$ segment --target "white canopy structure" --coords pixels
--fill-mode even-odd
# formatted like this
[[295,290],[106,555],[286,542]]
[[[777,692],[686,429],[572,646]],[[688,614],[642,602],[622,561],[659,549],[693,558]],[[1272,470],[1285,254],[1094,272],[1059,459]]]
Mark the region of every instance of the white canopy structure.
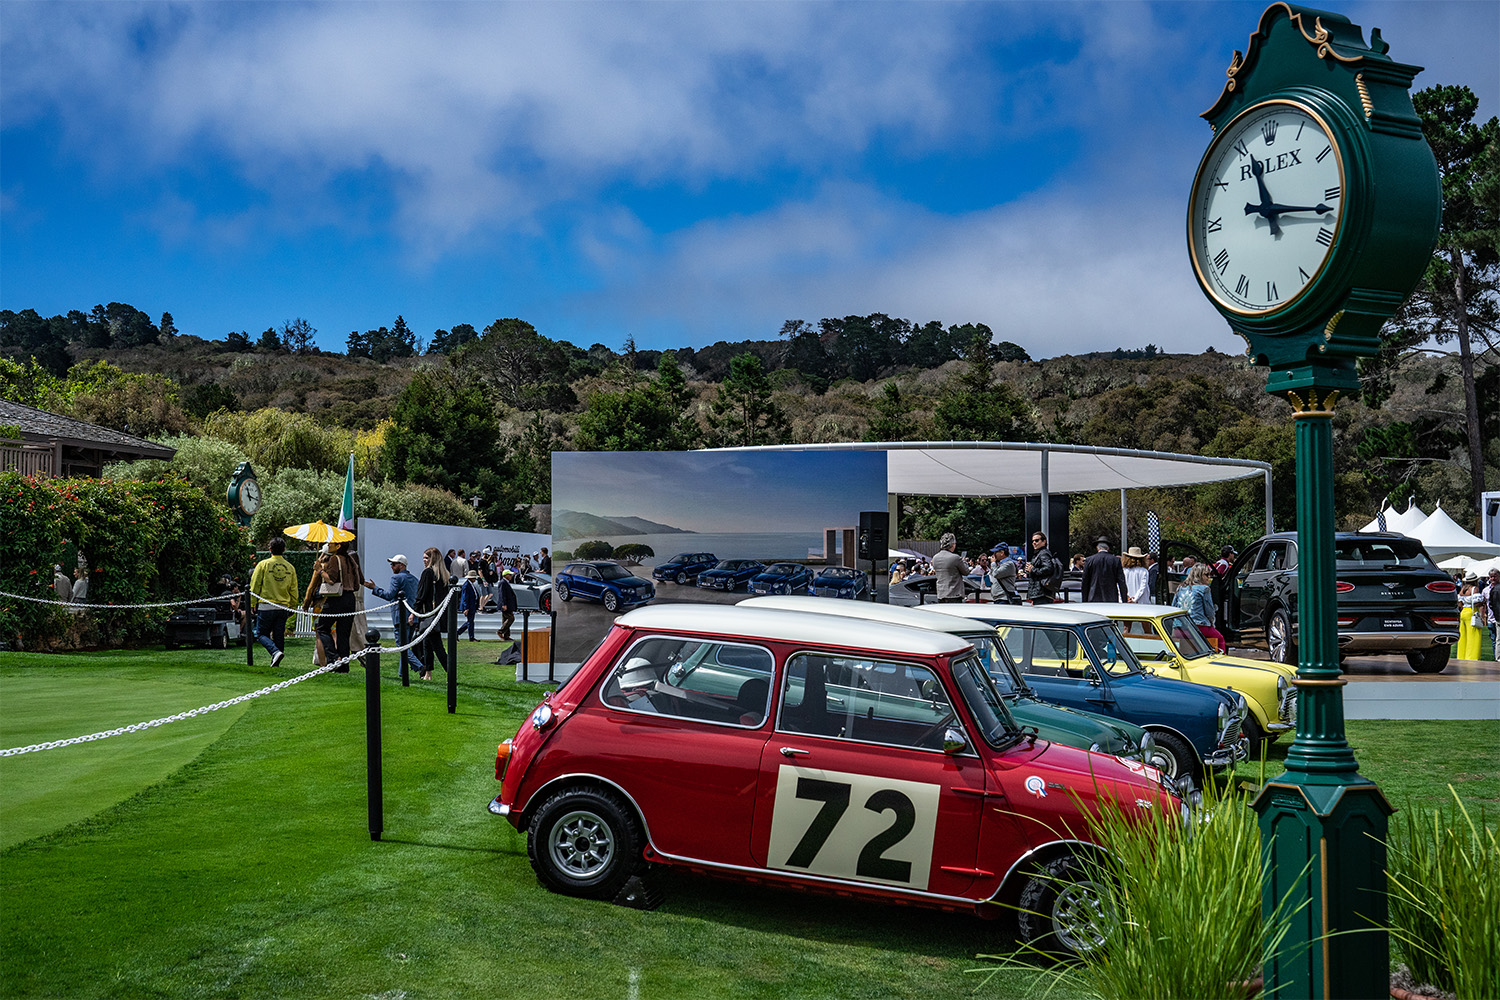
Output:
[[1500,569],[1500,557],[1485,560],[1481,560],[1465,555],[1456,555],[1438,561],[1439,567],[1445,570],[1454,571],[1472,572],[1483,578],[1493,569]]
[[1500,557],[1500,545],[1487,542],[1464,529],[1454,521],[1440,506],[1416,528],[1403,533],[1420,540],[1434,560],[1441,561],[1453,556],[1463,555],[1483,559]]
[[1049,494],[1121,490],[1122,528],[1125,517],[1124,490],[1134,488],[1196,485],[1262,476],[1264,483],[1267,533],[1274,530],[1271,511],[1271,467],[1267,462],[1136,450],[1033,442],[963,442],[959,441],[798,444],[721,449],[725,451],[758,450],[816,451],[821,450],[875,450],[887,452],[887,481],[890,494],[945,496],[1040,496],[1043,531],[1049,533]]
[[[1408,535],[1412,535],[1415,529],[1423,523],[1427,517],[1415,503],[1409,501],[1409,507],[1403,512],[1397,513],[1392,506],[1385,513],[1386,526],[1384,530]],[[1379,517],[1360,529],[1364,531],[1373,531],[1382,530],[1379,526]]]

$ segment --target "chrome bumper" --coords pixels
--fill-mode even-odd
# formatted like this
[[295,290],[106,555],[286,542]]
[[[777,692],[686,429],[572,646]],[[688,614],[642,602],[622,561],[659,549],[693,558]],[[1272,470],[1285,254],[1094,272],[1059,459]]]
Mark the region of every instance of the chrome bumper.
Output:
[[487,811],[492,814],[503,817],[507,817],[510,812],[510,806],[501,802],[501,798],[498,794],[487,806]]
[[1439,644],[1455,644],[1458,639],[1457,632],[1414,631],[1409,632],[1394,631],[1390,632],[1342,632],[1337,636],[1340,653],[1405,651],[1426,649]]
[[1217,750],[1213,753],[1202,758],[1206,767],[1225,767],[1249,758],[1249,738],[1242,736],[1238,741],[1228,747]]

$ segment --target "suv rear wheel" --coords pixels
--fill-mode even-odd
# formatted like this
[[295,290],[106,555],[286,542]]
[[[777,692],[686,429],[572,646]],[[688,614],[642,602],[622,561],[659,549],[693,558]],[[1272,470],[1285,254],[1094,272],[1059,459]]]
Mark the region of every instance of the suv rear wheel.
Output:
[[1279,608],[1272,615],[1267,628],[1267,641],[1270,658],[1274,661],[1295,667],[1298,662],[1298,648],[1292,637],[1292,629],[1288,612]]
[[1427,649],[1410,651],[1406,655],[1409,663],[1413,670],[1419,673],[1438,673],[1443,671],[1447,665],[1451,656],[1451,645],[1435,645]]
[[551,891],[584,898],[613,899],[631,877],[645,868],[642,834],[632,812],[618,796],[599,789],[583,788],[558,792],[547,799],[535,813],[528,828],[528,855],[540,882]]

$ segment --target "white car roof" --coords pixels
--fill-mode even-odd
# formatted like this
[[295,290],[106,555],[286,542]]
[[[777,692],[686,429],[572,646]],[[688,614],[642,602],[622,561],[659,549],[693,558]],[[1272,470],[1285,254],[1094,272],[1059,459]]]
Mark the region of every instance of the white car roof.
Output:
[[733,605],[701,604],[666,604],[639,608],[617,619],[618,624],[636,629],[702,633],[749,638],[809,643],[920,656],[945,656],[969,650],[971,644],[954,636],[925,629],[874,622],[852,627],[848,619],[769,608],[749,608]]
[[995,604],[943,603],[922,605],[921,610],[926,613],[942,614],[983,621],[1022,625],[1030,624],[1075,625],[1087,625],[1110,621],[1107,616],[1095,611],[1074,610],[1081,606],[1056,604],[1037,606],[1030,606]]
[[1081,610],[1087,610],[1111,617],[1153,618],[1160,619],[1168,616],[1186,613],[1183,609],[1170,605],[1095,602],[1076,605]]
[[806,613],[812,613],[881,622],[962,635],[993,634],[993,628],[988,623],[958,619],[950,621],[926,614],[914,608],[867,602],[792,595],[776,595],[750,598],[739,603],[739,607],[776,608]]

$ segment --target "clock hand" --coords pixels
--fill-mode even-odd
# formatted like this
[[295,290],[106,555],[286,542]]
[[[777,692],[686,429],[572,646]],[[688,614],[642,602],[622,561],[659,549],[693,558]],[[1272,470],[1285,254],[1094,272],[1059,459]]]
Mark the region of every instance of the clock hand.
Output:
[[[1322,203],[1315,206],[1282,205],[1273,203],[1269,205],[1263,205],[1254,210],[1264,213],[1273,212],[1278,215],[1293,212],[1312,212],[1318,214],[1327,214],[1333,211],[1330,207]],[[1247,204],[1247,214],[1251,214],[1252,207]]]
[[1246,204],[1246,214],[1259,214],[1268,220],[1270,233],[1273,237],[1282,235],[1277,219],[1277,213],[1264,180],[1264,163],[1251,156],[1251,169],[1257,183],[1260,196],[1260,206],[1253,206],[1249,203]]

